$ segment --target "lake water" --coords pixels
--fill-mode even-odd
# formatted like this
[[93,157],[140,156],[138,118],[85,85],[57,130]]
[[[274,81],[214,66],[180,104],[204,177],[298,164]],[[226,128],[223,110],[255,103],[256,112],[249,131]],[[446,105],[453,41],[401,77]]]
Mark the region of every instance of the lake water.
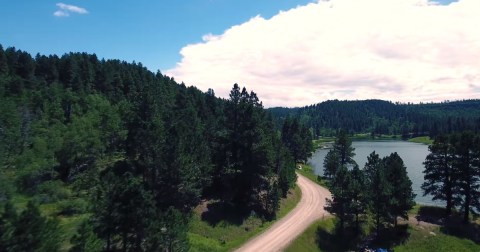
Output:
[[[382,157],[387,156],[394,152],[397,152],[403,160],[407,169],[408,175],[412,182],[413,191],[416,195],[415,201],[420,204],[433,205],[442,205],[442,202],[433,202],[431,196],[424,196],[420,186],[423,182],[423,173],[424,168],[423,163],[428,153],[428,146],[423,144],[414,143],[403,141],[355,141],[351,144],[355,149],[355,154],[354,159],[362,170],[367,160],[367,156],[374,151]],[[323,161],[329,149],[318,149],[312,156],[309,161],[309,164],[314,168],[316,175],[323,175]]]

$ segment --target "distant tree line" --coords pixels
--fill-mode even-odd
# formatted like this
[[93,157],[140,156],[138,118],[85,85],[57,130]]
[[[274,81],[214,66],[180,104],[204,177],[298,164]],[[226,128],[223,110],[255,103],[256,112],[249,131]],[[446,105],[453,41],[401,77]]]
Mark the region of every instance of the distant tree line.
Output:
[[440,135],[435,138],[433,144],[429,146],[430,153],[426,158],[424,164],[425,168],[424,173],[424,182],[422,186],[425,195],[432,195],[434,200],[444,201],[446,204],[446,212],[447,216],[451,215],[453,209],[461,209],[463,212],[463,221],[469,222],[469,215],[471,211],[480,212],[480,135],[466,131],[464,132],[447,135]]
[[339,222],[338,231],[342,235],[347,228],[355,234],[360,234],[360,225],[370,216],[374,221],[377,235],[384,224],[390,223],[396,226],[398,217],[408,219],[408,212],[415,204],[414,199],[415,195],[412,190],[412,183],[407,174],[406,168],[402,159],[396,152],[382,158],[373,151],[367,158],[367,162],[362,170],[353,159],[355,154],[351,142],[344,130],[340,130],[336,137],[333,147],[328,153],[324,162],[325,175],[328,180],[329,188],[332,194],[332,199],[328,199],[325,209],[336,216]]
[[[281,197],[285,197],[296,181],[295,162],[305,160],[312,151],[309,130],[296,120],[286,122],[283,130],[276,130],[273,120],[263,107],[256,94],[234,84],[229,99],[218,99],[212,89],[204,93],[193,87],[187,87],[160,73],[152,73],[140,64],[120,61],[99,59],[94,54],[71,53],[60,56],[31,55],[15,48],[4,49],[0,47],[0,251],[53,251],[59,243],[56,216],[61,215],[90,214],[90,218],[80,226],[71,242],[73,251],[184,251],[188,249],[187,232],[190,213],[203,197],[216,198],[249,212],[254,211],[263,218],[270,219],[275,218]],[[37,207],[50,203],[58,204],[61,209],[55,213],[43,216]],[[17,209],[12,203],[12,197],[20,196],[32,199],[25,210]],[[44,239],[44,235],[50,235],[53,239]]]
[[396,103],[380,100],[348,101],[330,100],[313,105],[297,108],[270,108],[269,110],[274,116],[277,127],[281,127],[283,121],[288,117],[298,117],[301,123],[312,129],[314,138],[321,136],[335,136],[339,128],[345,129],[349,134],[358,133],[368,133],[373,136],[380,135],[400,135],[404,138],[426,135],[434,137],[440,134],[448,134],[468,130],[478,133],[480,129],[480,100],[466,100],[449,102],[412,104]]

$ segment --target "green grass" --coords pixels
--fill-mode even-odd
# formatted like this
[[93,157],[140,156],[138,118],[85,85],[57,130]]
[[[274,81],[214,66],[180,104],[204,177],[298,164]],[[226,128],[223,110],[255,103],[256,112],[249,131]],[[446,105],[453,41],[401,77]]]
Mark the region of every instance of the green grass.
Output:
[[[244,243],[249,239],[270,227],[275,221],[264,222],[259,218],[255,216],[250,216],[239,223],[232,223],[226,220],[221,220],[213,225],[202,219],[199,211],[195,211],[190,224],[190,230],[188,234],[189,241],[191,246],[190,251],[230,251]],[[288,197],[280,202],[280,208],[277,215],[278,220],[290,212],[297,204],[301,197],[301,190],[297,187],[296,187],[290,191]],[[233,218],[237,216],[229,216]]]
[[313,146],[314,150],[321,148],[324,148],[328,143],[332,143],[336,140],[335,139],[334,137],[324,137],[311,141],[313,142]]
[[310,165],[302,164],[302,169],[297,169],[296,172],[306,177],[312,181],[320,185],[320,186],[327,187],[326,181],[322,179],[317,175],[314,173],[313,169]]
[[394,135],[378,134],[374,135],[373,139],[372,136],[370,133],[358,133],[360,134],[355,134],[349,138],[353,139],[352,140],[362,141],[363,140],[396,140],[401,139],[401,136],[399,135]]
[[[417,251],[421,252],[425,251],[457,251],[461,252],[466,251],[480,251],[480,245],[469,239],[461,232],[457,236],[451,235],[455,229],[462,229],[459,231],[467,232],[471,237],[471,230],[461,224],[450,231],[446,232],[444,227],[430,224],[417,225],[415,221],[411,221],[409,227],[405,224],[399,225],[399,229],[405,234],[404,238],[399,237],[398,232],[390,229],[382,231],[381,247],[391,247],[395,252],[412,251]],[[311,225],[308,229],[292,242],[285,251],[297,252],[318,251],[343,251],[339,248],[343,243],[333,235],[335,224],[335,217],[320,220]],[[409,213],[410,217],[423,213],[434,217],[443,216],[444,212],[443,208],[416,205]],[[363,228],[365,233],[369,233],[367,225]]]
[[316,222],[310,226],[286,248],[284,252],[303,252],[301,251],[310,252],[319,252],[324,250],[319,249],[317,236],[318,230],[323,230],[328,232],[332,232],[334,228],[335,224],[334,222],[334,218],[326,218],[328,219],[323,219]]
[[432,139],[428,136],[420,136],[422,137],[417,137],[409,139],[407,140],[410,142],[418,143],[422,143],[428,145],[432,144],[433,143],[433,139]]
[[77,230],[79,226],[83,221],[88,219],[89,215],[90,214],[77,214],[79,215],[75,215],[67,217],[60,216],[58,219],[59,219],[59,227],[61,231],[63,237],[63,241],[60,248],[60,251],[68,251],[71,247],[70,239],[77,233]]
[[[475,251],[480,251],[480,245],[468,239],[447,235],[441,232],[439,227],[422,227],[410,226],[408,229],[409,236],[404,243],[393,248],[394,252],[413,251],[424,252],[431,251],[443,251],[447,252],[452,251],[460,252]],[[319,220],[312,225],[286,248],[285,252],[290,252],[341,251],[336,249],[337,244],[328,243],[334,241],[331,237],[335,224],[334,218],[327,218],[329,219]]]
[[442,233],[439,227],[419,229],[414,226],[409,228],[409,232],[410,236],[406,242],[402,245],[395,247],[394,251],[398,252],[409,251],[420,251],[418,252],[427,251],[443,251],[447,252],[452,251],[460,252],[475,251],[480,251],[480,245],[475,243],[471,240],[459,238],[454,236],[450,236]]
[[[74,199],[70,198],[68,199],[62,200],[50,203],[44,203],[38,205],[40,211],[42,215],[51,218],[56,218],[59,222],[59,232],[62,236],[62,240],[59,251],[67,251],[71,248],[70,239],[77,233],[77,229],[81,222],[88,218],[89,214],[75,214],[70,216],[66,216],[58,215],[61,208],[62,202]],[[16,193],[12,195],[11,201],[16,209],[18,213],[19,213],[25,209],[29,201],[34,200],[35,202],[35,198],[22,194]]]

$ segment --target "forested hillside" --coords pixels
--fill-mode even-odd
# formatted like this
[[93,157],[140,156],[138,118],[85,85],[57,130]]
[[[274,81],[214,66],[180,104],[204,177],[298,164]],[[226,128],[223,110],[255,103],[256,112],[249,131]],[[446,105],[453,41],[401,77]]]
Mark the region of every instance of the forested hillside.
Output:
[[[275,218],[279,200],[296,181],[294,158],[256,95],[235,84],[228,100],[216,99],[213,89],[205,94],[195,88],[176,83],[173,79],[158,73],[154,74],[140,64],[98,59],[96,55],[83,53],[72,53],[61,56],[30,55],[14,48],[4,49],[0,47],[0,251],[55,251],[62,244],[72,244],[72,251],[163,251],[184,251],[188,249],[186,234],[191,210],[205,197],[216,198],[249,212],[253,211],[267,219]],[[76,235],[71,239],[59,229],[59,221],[77,220],[80,215],[83,224],[73,227]],[[295,158],[306,157],[301,153],[296,153]]]
[[469,100],[439,103],[417,104],[410,104],[394,103],[380,100],[348,101],[331,100],[313,105],[299,108],[272,108],[268,110],[275,116],[279,128],[288,116],[300,118],[301,122],[312,128],[315,137],[322,136],[333,136],[338,128],[346,129],[351,133],[369,133],[375,135],[379,134],[400,135],[406,138],[421,135],[435,136],[441,133],[451,133],[466,130],[471,130],[476,132],[480,131],[480,100]]

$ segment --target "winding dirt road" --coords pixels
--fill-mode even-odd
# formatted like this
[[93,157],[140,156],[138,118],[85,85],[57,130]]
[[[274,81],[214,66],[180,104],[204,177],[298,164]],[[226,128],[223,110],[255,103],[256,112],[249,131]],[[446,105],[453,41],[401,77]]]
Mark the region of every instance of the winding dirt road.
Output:
[[298,176],[297,183],[302,192],[302,198],[296,207],[287,215],[278,221],[267,230],[266,231],[250,240],[241,247],[236,250],[238,252],[258,252],[281,251],[294,239],[299,235],[315,221],[329,214],[324,210],[325,198],[330,198],[331,194],[326,188],[322,187],[297,173]]

